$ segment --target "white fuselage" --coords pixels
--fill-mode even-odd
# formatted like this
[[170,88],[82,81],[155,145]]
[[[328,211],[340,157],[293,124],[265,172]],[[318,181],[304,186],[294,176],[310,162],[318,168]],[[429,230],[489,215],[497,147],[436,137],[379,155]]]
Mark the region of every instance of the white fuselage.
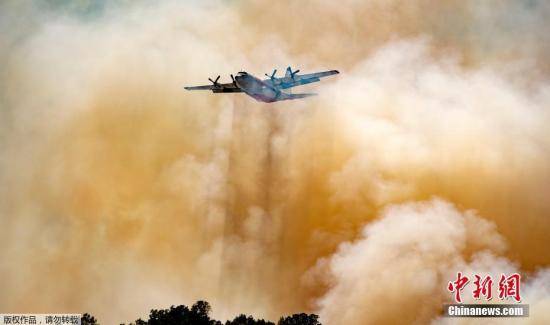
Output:
[[250,74],[246,73],[240,73],[235,77],[235,81],[239,88],[248,95],[260,101],[267,102],[272,102],[277,101],[281,93],[281,91],[275,88]]

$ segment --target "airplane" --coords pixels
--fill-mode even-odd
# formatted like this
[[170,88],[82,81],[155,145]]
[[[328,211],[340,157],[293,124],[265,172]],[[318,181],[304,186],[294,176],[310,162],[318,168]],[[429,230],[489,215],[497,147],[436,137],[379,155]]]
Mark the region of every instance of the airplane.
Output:
[[232,83],[218,83],[220,76],[213,80],[208,78],[212,85],[184,87],[187,90],[210,90],[214,93],[238,93],[243,92],[257,100],[257,101],[269,103],[278,101],[304,98],[316,95],[315,93],[305,93],[293,94],[282,91],[292,87],[320,81],[320,78],[340,73],[334,70],[298,75],[299,70],[292,71],[291,67],[287,67],[285,77],[275,77],[277,70],[276,68],[271,75],[265,74],[269,79],[262,80],[244,71],[238,72],[237,76],[231,75]]

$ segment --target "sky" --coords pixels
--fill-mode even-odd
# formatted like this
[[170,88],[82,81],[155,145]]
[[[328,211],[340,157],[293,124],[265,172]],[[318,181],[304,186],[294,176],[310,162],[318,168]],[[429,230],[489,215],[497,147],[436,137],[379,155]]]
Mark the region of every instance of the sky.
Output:
[[[550,5],[544,1],[324,1],[166,1],[4,1],[0,6],[0,224],[3,245],[0,251],[0,310],[7,312],[90,312],[105,323],[125,322],[146,316],[149,310],[205,299],[212,304],[214,317],[226,319],[242,313],[270,319],[297,312],[319,313],[323,324],[453,323],[457,320],[441,317],[442,305],[452,301],[446,285],[460,271],[472,273],[522,273],[524,302],[530,304],[530,316],[521,323],[550,323],[550,142],[549,33]],[[259,103],[242,94],[217,94],[184,91],[182,86],[204,84],[218,75],[227,83],[229,74],[244,70],[259,76],[277,69],[280,76],[288,65],[305,72],[338,69],[340,74],[294,91],[320,93],[314,98],[270,104]]]

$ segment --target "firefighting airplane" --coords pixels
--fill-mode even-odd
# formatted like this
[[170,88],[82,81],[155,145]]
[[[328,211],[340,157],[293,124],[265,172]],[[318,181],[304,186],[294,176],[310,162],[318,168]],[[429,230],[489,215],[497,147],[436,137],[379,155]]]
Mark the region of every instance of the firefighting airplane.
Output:
[[262,80],[244,71],[238,72],[237,76],[231,75],[232,83],[218,83],[220,76],[213,80],[209,78],[213,85],[183,87],[187,90],[210,90],[214,93],[238,93],[243,92],[252,97],[258,101],[270,103],[278,101],[296,99],[308,97],[316,95],[315,93],[308,93],[292,94],[284,92],[281,90],[297,86],[320,81],[320,78],[340,73],[334,70],[298,75],[299,70],[292,71],[291,67],[287,67],[285,76],[280,78],[275,77],[277,70],[275,69],[271,75],[265,74],[269,79]]

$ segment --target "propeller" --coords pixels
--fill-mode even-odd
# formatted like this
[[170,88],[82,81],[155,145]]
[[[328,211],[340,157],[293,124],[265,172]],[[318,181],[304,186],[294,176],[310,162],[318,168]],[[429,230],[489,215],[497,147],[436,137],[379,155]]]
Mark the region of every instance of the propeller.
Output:
[[273,80],[275,79],[275,75],[277,71],[277,69],[275,69],[271,75],[266,74],[264,74],[272,80]]
[[218,82],[219,78],[220,80],[220,75],[214,80],[213,80],[210,78],[207,79],[212,82],[214,86],[218,87],[220,86]]
[[293,72],[291,70],[291,76],[294,80],[294,76],[299,72],[301,71],[299,69]]
[[287,69],[287,71],[290,75],[291,78],[294,79],[294,76],[299,72],[301,71],[299,69],[293,72],[290,66]]

